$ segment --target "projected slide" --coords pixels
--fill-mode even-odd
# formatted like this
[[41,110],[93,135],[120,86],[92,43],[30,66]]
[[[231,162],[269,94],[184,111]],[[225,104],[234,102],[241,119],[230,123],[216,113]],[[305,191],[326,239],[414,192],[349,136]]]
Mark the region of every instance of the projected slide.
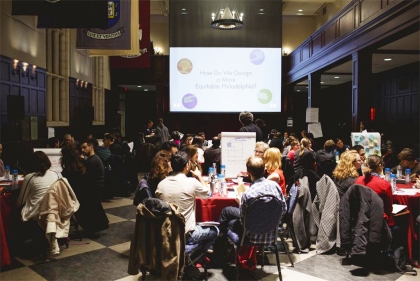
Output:
[[170,112],[238,112],[246,110],[253,112],[281,112],[281,48],[192,48],[179,47],[170,49]]

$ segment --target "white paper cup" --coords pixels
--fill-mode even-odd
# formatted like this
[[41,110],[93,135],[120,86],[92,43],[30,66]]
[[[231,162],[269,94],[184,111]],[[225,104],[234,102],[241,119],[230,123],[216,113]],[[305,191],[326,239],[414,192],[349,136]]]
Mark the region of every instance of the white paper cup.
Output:
[[237,180],[238,181],[238,185],[239,185],[243,184],[243,177],[238,177]]

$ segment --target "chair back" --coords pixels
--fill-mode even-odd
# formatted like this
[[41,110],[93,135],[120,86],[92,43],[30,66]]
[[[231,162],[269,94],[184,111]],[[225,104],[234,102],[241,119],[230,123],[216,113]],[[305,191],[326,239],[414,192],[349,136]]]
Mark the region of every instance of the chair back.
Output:
[[262,235],[268,233],[272,231],[277,230],[282,214],[282,205],[275,195],[261,195],[253,199],[245,206],[244,217],[244,233],[243,238],[245,237],[247,232],[249,232],[254,235]]

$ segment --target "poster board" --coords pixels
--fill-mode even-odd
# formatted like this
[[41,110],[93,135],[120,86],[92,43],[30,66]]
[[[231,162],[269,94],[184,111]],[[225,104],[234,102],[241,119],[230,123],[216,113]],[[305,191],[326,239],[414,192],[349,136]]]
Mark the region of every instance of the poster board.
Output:
[[226,166],[225,174],[226,172],[226,177],[235,178],[241,172],[246,170],[246,161],[249,156],[254,155],[254,151],[256,142],[256,132],[221,132],[221,164]]
[[61,152],[61,148],[34,148],[34,152],[38,151],[42,151],[47,155],[51,162],[51,166],[50,170],[56,171],[56,172],[60,173],[62,172],[62,168],[60,164]]
[[381,137],[379,132],[369,132],[363,131],[365,132],[355,132],[351,133],[351,136],[352,146],[357,145],[361,145],[364,147],[365,151],[366,157],[369,157],[371,155],[377,155],[381,156]]
[[319,121],[319,108],[306,108],[306,123],[318,123]]
[[308,132],[312,133],[314,137],[315,138],[319,138],[323,137],[321,124],[320,122],[318,123],[312,123],[308,124]]

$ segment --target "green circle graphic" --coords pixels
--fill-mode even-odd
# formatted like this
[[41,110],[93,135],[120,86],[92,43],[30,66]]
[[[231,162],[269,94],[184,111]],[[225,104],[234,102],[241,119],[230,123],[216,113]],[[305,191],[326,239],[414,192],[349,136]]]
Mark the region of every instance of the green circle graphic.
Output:
[[270,90],[266,89],[263,89],[258,92],[258,101],[263,104],[265,104],[269,103],[272,99],[272,94]]

